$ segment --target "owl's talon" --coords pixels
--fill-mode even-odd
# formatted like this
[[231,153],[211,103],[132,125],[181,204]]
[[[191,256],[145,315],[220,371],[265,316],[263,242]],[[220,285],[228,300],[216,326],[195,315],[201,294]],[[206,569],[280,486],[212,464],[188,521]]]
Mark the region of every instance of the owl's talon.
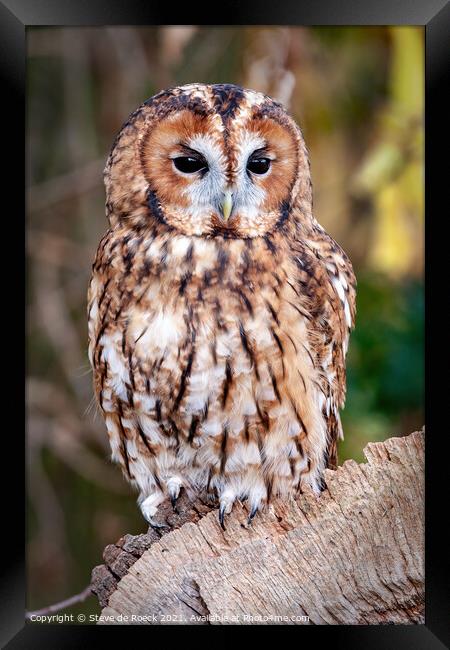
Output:
[[256,505],[254,505],[251,510],[248,517],[247,521],[247,525],[250,526],[252,523],[254,518],[258,511],[258,506]]
[[219,513],[219,522],[221,527],[225,532],[226,528],[224,524],[224,519],[226,507],[225,504],[221,504],[220,506]]
[[226,489],[220,496],[219,515],[219,521],[221,526],[223,530],[225,530],[224,519],[225,514],[230,514],[232,510],[236,495],[234,491],[230,489]]

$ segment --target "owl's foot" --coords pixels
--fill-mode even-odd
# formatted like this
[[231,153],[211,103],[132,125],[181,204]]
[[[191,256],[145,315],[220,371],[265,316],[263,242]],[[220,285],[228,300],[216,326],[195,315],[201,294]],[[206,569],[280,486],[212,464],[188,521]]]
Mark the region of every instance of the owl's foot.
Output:
[[232,510],[234,502],[236,498],[236,494],[232,490],[228,489],[221,494],[219,502],[219,522],[223,530],[226,530],[224,523],[225,514],[230,514]]
[[167,488],[173,510],[177,514],[179,514],[176,506],[176,502],[180,493],[180,489],[182,485],[182,480],[177,476],[175,476],[170,478],[167,482]]
[[140,504],[140,508],[143,515],[146,520],[153,529],[158,530],[166,528],[170,528],[166,522],[160,521],[156,518],[158,507],[164,500],[164,495],[160,492],[155,492],[150,495],[143,500]]
[[[248,494],[239,496],[239,500],[243,502],[248,500],[249,504],[249,514],[247,520],[247,526],[251,525],[257,513],[265,502],[266,496],[264,490],[259,490],[251,491]],[[219,501],[219,522],[223,530],[226,530],[225,525],[225,516],[231,513],[235,501],[238,496],[234,490],[227,488],[221,493]]]
[[[223,530],[227,530],[224,524],[225,514],[230,514],[233,506],[234,500],[231,505],[221,501],[219,509],[219,522]],[[253,505],[249,513],[247,521],[247,526],[250,526],[252,523],[254,518],[259,510],[259,504]]]

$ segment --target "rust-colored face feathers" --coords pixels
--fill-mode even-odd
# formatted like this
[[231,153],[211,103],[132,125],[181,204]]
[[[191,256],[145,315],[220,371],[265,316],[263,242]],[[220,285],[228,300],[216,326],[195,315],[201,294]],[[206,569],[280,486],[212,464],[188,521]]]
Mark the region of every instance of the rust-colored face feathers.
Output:
[[299,128],[278,103],[259,93],[230,85],[200,85],[194,84],[162,92],[149,100],[134,113],[119,134],[105,170],[109,204],[115,213],[150,223],[156,218],[186,235],[251,238],[272,232],[286,217],[298,195],[308,199],[309,187],[309,168],[303,139]]

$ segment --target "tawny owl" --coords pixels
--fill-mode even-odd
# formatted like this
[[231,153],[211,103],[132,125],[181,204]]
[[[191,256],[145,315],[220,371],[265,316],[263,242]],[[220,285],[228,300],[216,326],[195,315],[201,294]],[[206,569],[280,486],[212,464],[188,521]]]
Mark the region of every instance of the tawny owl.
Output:
[[335,467],[337,441],[342,435],[339,413],[346,397],[345,358],[355,315],[355,279],[349,258],[313,217],[309,160],[301,130],[280,104],[265,95],[233,85],[192,84],[160,92],[140,106],[130,117],[116,137],[105,169],[106,205],[109,228],[98,248],[89,290],[89,350],[97,399],[106,422],[113,460],[119,462],[127,479],[138,489],[141,511],[151,525],[159,526],[157,508],[168,497],[174,502],[181,490],[209,490],[218,497],[221,525],[237,498],[248,503],[249,521],[272,496],[286,496],[307,486],[320,492],[324,467]]

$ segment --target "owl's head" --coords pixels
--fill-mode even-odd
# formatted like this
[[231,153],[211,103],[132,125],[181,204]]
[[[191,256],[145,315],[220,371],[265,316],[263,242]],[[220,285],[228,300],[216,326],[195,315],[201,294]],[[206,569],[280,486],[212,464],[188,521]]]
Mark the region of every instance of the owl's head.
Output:
[[108,213],[112,222],[129,217],[142,223],[154,219],[183,234],[199,236],[249,237],[264,236],[288,219],[294,204],[308,211],[311,203],[311,192],[308,156],[300,129],[280,104],[265,95],[233,85],[212,85],[192,84],[161,92],[144,103],[130,118],[116,138],[105,171]]

